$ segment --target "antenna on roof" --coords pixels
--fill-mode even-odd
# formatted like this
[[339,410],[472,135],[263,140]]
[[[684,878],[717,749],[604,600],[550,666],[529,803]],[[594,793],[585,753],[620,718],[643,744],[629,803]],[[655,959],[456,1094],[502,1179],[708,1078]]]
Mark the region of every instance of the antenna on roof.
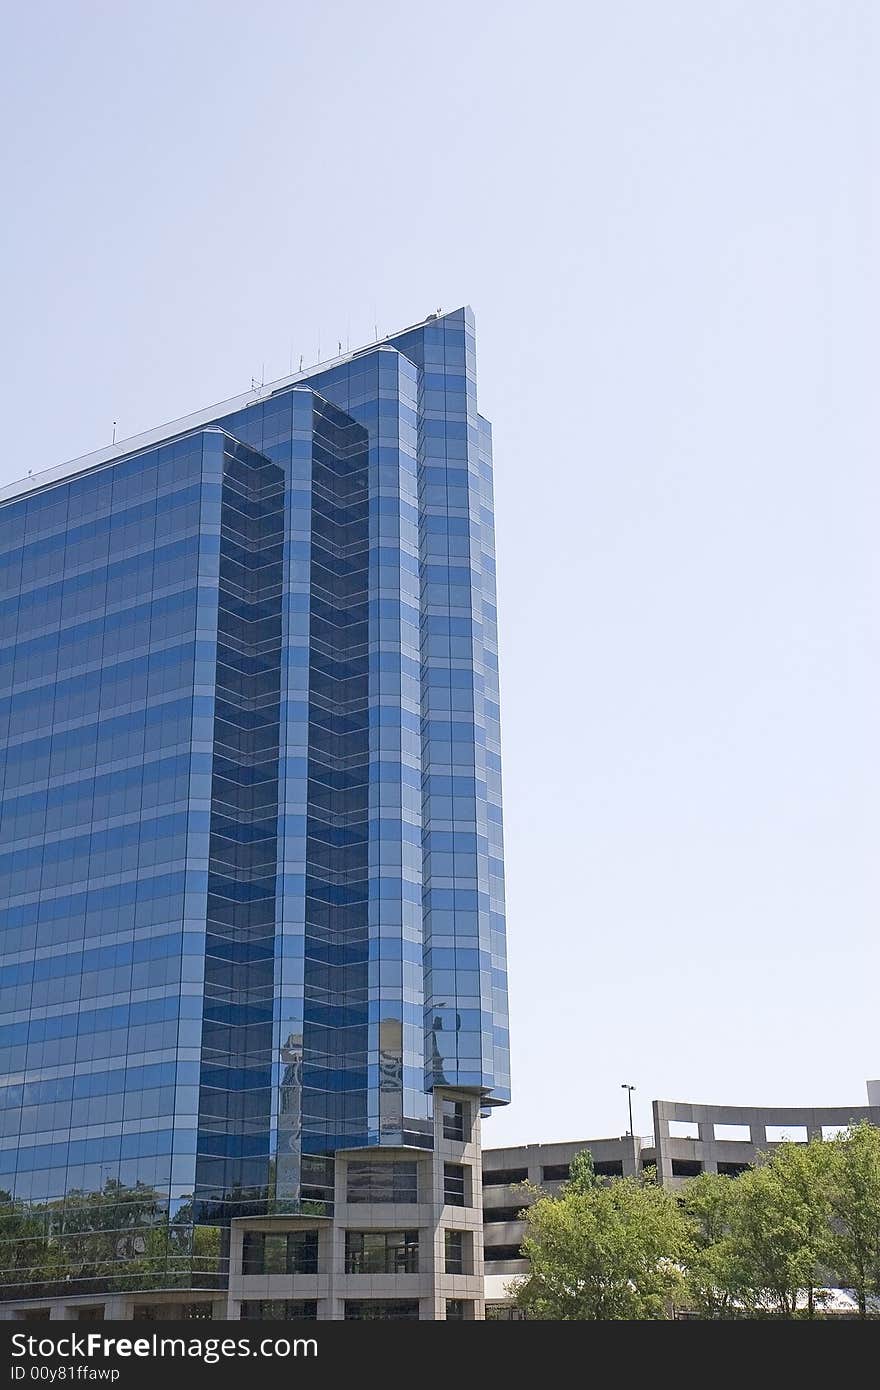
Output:
[[116,440],[117,423],[114,419],[113,423],[112,438],[112,443],[115,444]]
[[303,360],[304,354],[301,353],[299,359],[299,365],[298,369],[301,373],[303,370]]

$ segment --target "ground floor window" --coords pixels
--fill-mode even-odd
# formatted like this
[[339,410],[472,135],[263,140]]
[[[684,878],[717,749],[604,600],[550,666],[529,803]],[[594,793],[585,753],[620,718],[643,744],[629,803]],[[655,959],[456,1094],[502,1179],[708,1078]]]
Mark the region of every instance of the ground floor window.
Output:
[[171,1320],[175,1321],[197,1319],[213,1319],[213,1304],[205,1303],[134,1305],[133,1310],[133,1320],[140,1321]]
[[280,1321],[317,1320],[317,1302],[313,1300],[247,1300],[242,1302],[240,1316],[242,1320],[276,1320]]
[[380,1319],[401,1320],[419,1320],[419,1305],[417,1300],[391,1300],[372,1299],[368,1300],[345,1300],[345,1320],[376,1320]]
[[472,1300],[458,1299],[450,1299],[446,1301],[446,1320],[472,1320],[474,1317],[474,1306]]

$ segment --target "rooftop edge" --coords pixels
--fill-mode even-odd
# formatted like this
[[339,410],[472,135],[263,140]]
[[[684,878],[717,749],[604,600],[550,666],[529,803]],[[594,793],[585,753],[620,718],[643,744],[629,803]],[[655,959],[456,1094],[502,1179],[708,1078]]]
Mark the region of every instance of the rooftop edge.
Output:
[[242,394],[217,402],[191,413],[99,449],[0,486],[0,504],[109,463],[168,440],[196,428],[216,422],[218,417],[260,403],[278,392],[308,381],[314,376],[389,344],[403,335],[450,318],[466,310],[467,306],[460,306],[445,313],[436,310],[422,320],[389,333],[370,343],[317,363],[307,369],[261,384]]

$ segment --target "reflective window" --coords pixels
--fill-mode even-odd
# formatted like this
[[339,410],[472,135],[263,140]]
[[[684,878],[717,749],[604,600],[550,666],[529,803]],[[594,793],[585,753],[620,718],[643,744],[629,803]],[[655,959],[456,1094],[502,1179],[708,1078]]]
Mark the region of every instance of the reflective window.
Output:
[[317,1300],[244,1300],[241,1304],[240,1319],[245,1320],[267,1320],[280,1321],[317,1320]]
[[418,1199],[418,1166],[416,1162],[405,1161],[379,1162],[349,1160],[347,1167],[347,1202],[352,1203],[416,1203]]
[[449,1274],[468,1274],[472,1272],[472,1261],[473,1239],[471,1232],[449,1228],[444,1231],[445,1263],[445,1272]]
[[417,1230],[403,1231],[350,1231],[345,1232],[345,1269],[348,1274],[409,1274],[418,1272],[419,1262],[418,1258],[419,1238]]
[[369,1299],[365,1300],[345,1300],[344,1320],[419,1320],[419,1304],[417,1300],[396,1300]]
[[474,1305],[472,1300],[458,1299],[446,1299],[445,1312],[446,1320],[470,1320],[474,1318]]
[[445,1139],[456,1141],[464,1141],[470,1139],[469,1124],[469,1107],[463,1102],[444,1099],[442,1103],[443,1135]]
[[444,1202],[449,1205],[462,1206],[467,1205],[467,1193],[466,1170],[464,1166],[456,1164],[445,1163],[443,1168],[444,1180]]
[[317,1229],[284,1233],[245,1231],[243,1236],[242,1273],[248,1275],[285,1274],[312,1274],[318,1272],[319,1235]]

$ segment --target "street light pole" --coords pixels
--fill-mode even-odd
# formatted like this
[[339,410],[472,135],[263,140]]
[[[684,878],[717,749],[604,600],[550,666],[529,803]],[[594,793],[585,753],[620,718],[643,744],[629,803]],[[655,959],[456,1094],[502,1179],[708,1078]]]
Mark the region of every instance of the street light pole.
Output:
[[634,1137],[632,1103],[632,1092],[636,1089],[635,1085],[627,1083],[621,1083],[621,1088],[628,1092],[629,1133],[630,1137]]

